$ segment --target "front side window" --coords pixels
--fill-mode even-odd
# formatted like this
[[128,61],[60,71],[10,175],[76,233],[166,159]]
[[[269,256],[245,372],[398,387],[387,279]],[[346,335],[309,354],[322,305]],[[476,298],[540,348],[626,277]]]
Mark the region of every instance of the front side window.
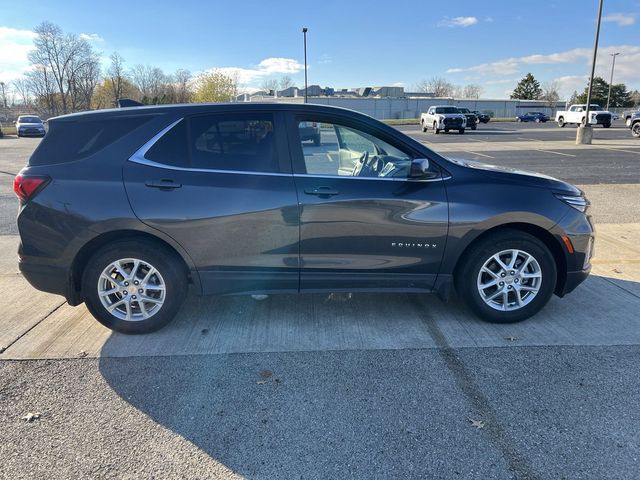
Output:
[[323,176],[336,176],[386,178],[407,178],[412,159],[410,155],[377,137],[349,126],[321,122],[317,122],[317,140],[309,141],[310,136],[305,130],[310,122],[306,121],[298,123],[299,138],[301,145],[307,174]]

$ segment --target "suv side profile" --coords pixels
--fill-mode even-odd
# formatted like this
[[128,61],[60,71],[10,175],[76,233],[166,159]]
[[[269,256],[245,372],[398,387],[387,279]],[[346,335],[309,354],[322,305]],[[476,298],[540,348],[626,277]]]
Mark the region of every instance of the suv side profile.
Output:
[[[372,291],[434,293],[446,299],[453,286],[472,311],[487,321],[514,323],[538,312],[554,293],[562,297],[585,279],[589,272],[593,232],[586,199],[578,188],[551,177],[471,162],[447,159],[393,128],[367,116],[348,110],[328,106],[255,103],[134,107],[67,115],[49,120],[49,131],[13,184],[20,203],[18,219],[20,271],[35,288],[64,296],[72,306],[84,302],[92,314],[107,327],[125,333],[144,333],[163,327],[177,314],[189,287],[199,295],[292,292]],[[306,142],[299,127],[311,123],[320,126],[320,146]]]

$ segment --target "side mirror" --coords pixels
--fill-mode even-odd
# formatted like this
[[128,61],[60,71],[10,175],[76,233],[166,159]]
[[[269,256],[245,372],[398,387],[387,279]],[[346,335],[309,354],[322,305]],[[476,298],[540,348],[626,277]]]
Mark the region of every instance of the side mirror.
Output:
[[419,159],[413,159],[411,163],[410,172],[410,178],[421,178],[426,176],[430,173],[429,168],[430,167],[429,160],[424,158]]

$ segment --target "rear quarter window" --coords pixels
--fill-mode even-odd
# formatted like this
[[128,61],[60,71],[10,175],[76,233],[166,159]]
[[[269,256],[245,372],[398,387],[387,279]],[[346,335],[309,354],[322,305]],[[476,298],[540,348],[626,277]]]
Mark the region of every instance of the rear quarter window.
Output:
[[156,116],[153,115],[138,115],[130,116],[115,117],[104,119],[68,121],[55,121],[49,122],[49,128],[44,138],[29,160],[29,165],[35,166],[73,162],[91,156],[141,126]]

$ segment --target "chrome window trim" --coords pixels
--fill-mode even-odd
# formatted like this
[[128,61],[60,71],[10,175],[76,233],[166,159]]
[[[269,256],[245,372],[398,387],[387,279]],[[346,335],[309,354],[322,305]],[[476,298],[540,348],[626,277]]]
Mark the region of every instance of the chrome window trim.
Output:
[[429,182],[442,181],[450,178],[450,176],[427,179],[371,177],[360,177],[333,175],[323,175],[267,172],[210,169],[186,167],[164,164],[145,158],[147,151],[165,134],[184,119],[184,116],[161,130],[129,157],[128,161],[139,164],[156,168],[178,171],[210,173],[252,175],[286,177],[293,177],[315,178],[365,180],[380,180],[402,182],[408,181],[413,182]]

